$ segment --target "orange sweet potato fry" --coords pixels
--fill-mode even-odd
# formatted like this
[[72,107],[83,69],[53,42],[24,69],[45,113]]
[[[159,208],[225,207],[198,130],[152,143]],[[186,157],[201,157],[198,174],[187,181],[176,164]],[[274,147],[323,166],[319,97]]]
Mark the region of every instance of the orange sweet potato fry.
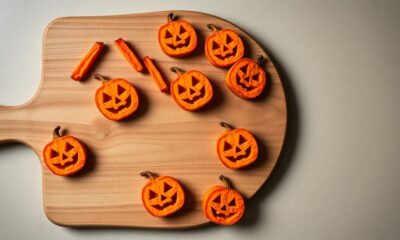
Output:
[[147,55],[143,60],[145,66],[152,77],[156,82],[162,93],[163,92],[168,92],[168,87],[161,74],[157,68],[152,61]]
[[79,81],[82,79],[93,64],[101,52],[104,47],[104,43],[102,42],[96,42],[92,47],[90,50],[71,74],[71,78],[74,80]]
[[121,38],[118,39],[114,41],[115,44],[118,48],[120,52],[131,65],[136,71],[141,72],[142,72],[144,68],[140,61],[134,53],[129,47],[125,41]]

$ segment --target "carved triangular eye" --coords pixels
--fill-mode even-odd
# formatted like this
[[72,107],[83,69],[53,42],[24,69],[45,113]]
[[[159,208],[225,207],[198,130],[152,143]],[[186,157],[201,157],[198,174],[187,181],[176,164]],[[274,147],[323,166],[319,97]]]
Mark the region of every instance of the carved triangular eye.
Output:
[[239,135],[239,145],[243,144],[244,143],[248,141],[241,135]]
[[149,200],[156,198],[158,195],[157,193],[150,189],[149,192]]
[[227,45],[228,44],[232,42],[233,40],[231,36],[229,35],[227,35],[226,40]]
[[50,158],[54,158],[59,156],[59,153],[56,151],[52,149],[51,148],[50,154]]
[[122,95],[126,90],[126,89],[119,85],[117,85],[117,93],[118,95]]
[[66,143],[65,151],[68,152],[74,148],[74,146],[67,142]]
[[197,85],[200,81],[201,80],[199,80],[193,76],[192,77],[192,85],[193,87]]
[[103,92],[103,102],[107,102],[111,100],[113,98],[111,96]]
[[228,204],[228,206],[237,206],[236,202],[236,198],[232,199]]
[[182,93],[186,92],[186,88],[178,84],[178,94],[182,94]]
[[185,28],[182,26],[180,26],[179,30],[179,34],[182,34],[186,32]]
[[167,30],[165,34],[165,38],[168,39],[166,38],[171,38],[174,36]]
[[232,145],[230,143],[226,142],[224,142],[224,151],[226,151],[232,149]]
[[212,201],[215,203],[220,204],[221,202],[221,196],[219,195]]
[[236,75],[236,80],[238,83],[241,79],[241,78],[237,73]]
[[257,73],[253,75],[252,78],[254,81],[258,81],[260,73]]
[[172,186],[165,182],[164,183],[164,192],[168,192],[171,188],[172,190]]
[[248,65],[244,65],[244,66],[239,69],[244,73],[247,73],[248,67]]
[[217,42],[213,41],[212,44],[212,50],[218,49],[220,46]]

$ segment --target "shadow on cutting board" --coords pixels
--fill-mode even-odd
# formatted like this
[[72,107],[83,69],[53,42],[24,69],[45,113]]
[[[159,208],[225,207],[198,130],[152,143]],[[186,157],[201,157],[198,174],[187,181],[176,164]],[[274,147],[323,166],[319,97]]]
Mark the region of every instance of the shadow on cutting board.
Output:
[[[285,174],[288,174],[293,157],[296,151],[300,130],[299,126],[300,126],[301,119],[299,107],[297,100],[296,94],[291,84],[291,80],[289,76],[282,66],[280,62],[269,49],[262,45],[262,41],[258,41],[256,40],[268,54],[268,55],[278,72],[285,92],[287,108],[287,124],[285,140],[278,160],[271,174],[267,180],[251,199],[248,200],[245,213],[242,219],[237,225],[237,227],[256,227],[261,215],[266,212],[260,209],[263,201],[267,201],[269,196],[283,179]],[[248,34],[254,38],[255,34]]]

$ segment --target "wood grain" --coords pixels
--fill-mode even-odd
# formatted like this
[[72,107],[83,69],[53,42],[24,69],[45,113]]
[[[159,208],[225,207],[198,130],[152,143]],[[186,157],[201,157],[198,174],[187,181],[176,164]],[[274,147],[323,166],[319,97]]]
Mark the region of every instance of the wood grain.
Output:
[[[286,127],[286,103],[284,91],[277,71],[270,59],[266,63],[266,69],[271,81],[269,92],[255,101],[248,101],[238,98],[229,91],[224,82],[226,70],[213,67],[206,59],[203,53],[204,38],[210,33],[205,24],[212,23],[223,28],[236,29],[246,44],[247,56],[252,57],[262,54],[268,58],[267,54],[249,35],[225,20],[199,12],[173,11],[177,16],[194,24],[199,36],[199,47],[193,55],[182,59],[173,59],[162,53],[157,43],[157,30],[166,21],[168,12],[92,17],[69,17],[56,19],[49,24],[44,34],[42,64],[42,81],[38,92],[30,102],[18,107],[0,107],[0,142],[19,141],[33,148],[39,156],[42,167],[44,209],[49,219],[57,224],[67,226],[108,226],[170,228],[181,228],[199,225],[207,222],[201,211],[201,197],[209,187],[219,183],[218,176],[223,174],[229,177],[237,189],[248,199],[259,189],[270,174],[276,163],[283,145]],[[151,56],[170,83],[176,77],[168,70],[172,65],[187,70],[196,69],[204,73],[212,82],[216,94],[210,105],[201,111],[192,113],[184,111],[175,104],[170,95],[161,93],[150,76],[135,72],[113,45],[113,40],[123,37],[134,49],[140,57]],[[56,125],[60,125],[87,145],[90,152],[90,159],[84,171],[73,177],[61,177],[53,175],[46,167],[41,156],[42,148],[52,137],[52,130]],[[105,119],[95,106],[94,94],[100,83],[92,78],[95,71],[112,78],[119,77],[127,79],[139,90],[141,104],[139,112],[125,122],[115,122]],[[183,210],[171,218],[161,219],[153,217],[144,210],[140,198],[141,189],[147,180],[139,175],[142,170],[149,170],[161,175],[170,175],[181,181],[187,193],[188,201]],[[244,170],[236,171],[225,168],[217,158],[215,144],[218,136],[224,131],[217,123],[222,120],[251,131],[255,134],[260,145],[260,156],[255,165]],[[107,47],[94,69],[83,82],[71,81],[69,74],[95,41],[103,41]]]

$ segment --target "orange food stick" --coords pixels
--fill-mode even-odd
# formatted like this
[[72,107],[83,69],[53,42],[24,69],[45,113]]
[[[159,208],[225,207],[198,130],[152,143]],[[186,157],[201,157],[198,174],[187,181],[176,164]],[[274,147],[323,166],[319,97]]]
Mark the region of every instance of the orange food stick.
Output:
[[132,66],[136,71],[141,72],[142,72],[144,68],[140,61],[134,53],[129,47],[125,41],[121,38],[118,39],[114,41],[115,44],[118,48],[120,52]]
[[145,66],[152,77],[156,82],[162,93],[163,92],[168,92],[168,88],[161,74],[157,68],[152,61],[147,55],[143,60]]
[[97,58],[104,47],[104,43],[102,42],[96,42],[92,47],[90,50],[71,74],[71,78],[74,80],[79,81],[82,79],[93,64]]

